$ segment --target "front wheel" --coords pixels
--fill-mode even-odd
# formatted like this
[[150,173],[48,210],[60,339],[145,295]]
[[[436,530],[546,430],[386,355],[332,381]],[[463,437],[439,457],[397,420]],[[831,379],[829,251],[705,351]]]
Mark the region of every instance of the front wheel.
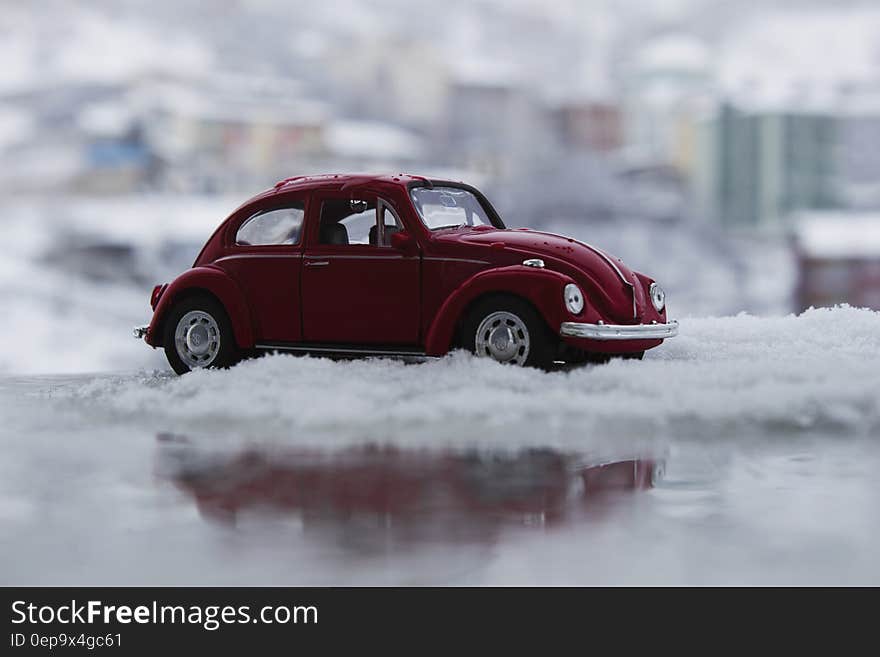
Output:
[[478,303],[470,312],[465,320],[462,332],[463,346],[481,357],[487,357],[502,363],[520,366],[528,366],[546,369],[551,367],[556,349],[556,345],[544,321],[528,303],[515,297],[500,296],[486,299]]
[[174,306],[165,324],[164,351],[171,367],[178,374],[184,374],[194,369],[207,368],[222,368],[232,366],[238,359],[238,353],[229,319],[221,305],[212,298],[204,296],[186,298]]

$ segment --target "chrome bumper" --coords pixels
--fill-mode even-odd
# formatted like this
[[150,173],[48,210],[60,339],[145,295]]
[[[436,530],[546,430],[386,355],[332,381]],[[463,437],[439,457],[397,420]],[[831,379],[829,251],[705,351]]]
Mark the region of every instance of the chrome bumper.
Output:
[[664,339],[676,336],[678,332],[678,322],[674,320],[665,324],[618,325],[604,324],[592,324],[572,322],[561,323],[560,334],[565,337],[583,338],[597,340],[647,340]]
[[149,326],[139,326],[132,329],[134,330],[132,332],[134,338],[138,339],[142,339],[146,336]]

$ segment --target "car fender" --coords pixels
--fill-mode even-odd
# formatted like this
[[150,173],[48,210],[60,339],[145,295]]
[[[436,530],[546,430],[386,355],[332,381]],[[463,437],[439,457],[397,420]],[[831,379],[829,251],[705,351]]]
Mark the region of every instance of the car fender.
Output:
[[250,348],[254,346],[253,323],[243,293],[235,282],[221,268],[211,265],[195,267],[186,271],[175,279],[162,294],[155,309],[145,340],[152,346],[161,346],[163,338],[163,326],[165,319],[175,303],[187,294],[199,291],[205,291],[217,298],[226,311],[233,329],[234,337],[239,348]]
[[426,335],[425,348],[426,355],[443,355],[449,350],[457,324],[470,304],[481,296],[493,293],[504,293],[521,297],[533,305],[552,329],[557,331],[561,322],[567,320],[567,312],[564,307],[562,293],[564,286],[573,281],[571,277],[555,271],[519,265],[511,265],[482,271],[469,278],[450,294],[437,312]]

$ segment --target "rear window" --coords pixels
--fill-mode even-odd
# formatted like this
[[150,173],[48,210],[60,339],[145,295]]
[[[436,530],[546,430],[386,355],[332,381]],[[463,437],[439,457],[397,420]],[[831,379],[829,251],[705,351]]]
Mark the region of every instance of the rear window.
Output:
[[249,246],[266,245],[291,245],[299,243],[304,215],[304,204],[300,203],[283,208],[257,213],[244,222],[237,232],[236,239],[236,244]]

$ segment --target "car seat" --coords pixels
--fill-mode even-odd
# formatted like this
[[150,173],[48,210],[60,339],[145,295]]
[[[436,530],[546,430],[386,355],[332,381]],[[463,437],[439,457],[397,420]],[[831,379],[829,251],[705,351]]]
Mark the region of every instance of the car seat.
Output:
[[321,244],[341,245],[349,245],[349,240],[347,230],[344,225],[337,223],[321,224],[319,235],[319,240]]

